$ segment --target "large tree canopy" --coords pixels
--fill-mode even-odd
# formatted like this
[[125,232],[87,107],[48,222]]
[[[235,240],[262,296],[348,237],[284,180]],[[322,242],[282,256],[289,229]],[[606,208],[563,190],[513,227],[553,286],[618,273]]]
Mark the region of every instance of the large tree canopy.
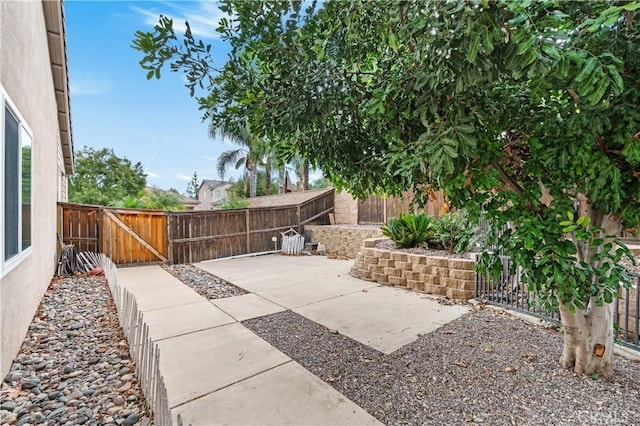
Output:
[[[246,116],[255,132],[276,135],[291,142],[278,147],[282,153],[294,152],[308,159],[336,184],[360,196],[377,191],[396,193],[411,187],[423,203],[438,189],[444,190],[453,206],[466,209],[472,217],[485,216],[491,224],[489,244],[499,244],[522,270],[522,277],[545,307],[561,311],[566,336],[562,364],[579,372],[610,374],[613,350],[613,319],[611,303],[620,285],[630,282],[618,262],[627,249],[614,238],[621,228],[640,224],[640,2],[614,1],[571,2],[555,1],[330,1],[302,10],[302,2],[248,2],[223,0],[220,8],[229,14],[217,30],[233,46],[227,62],[220,70],[213,67],[206,46],[187,33],[182,40],[174,34],[171,21],[163,17],[152,33],[138,32],[133,46],[145,53],[141,64],[153,78],[168,61],[174,71],[185,71],[193,95],[202,87],[206,94],[197,98],[207,118],[221,125]],[[487,268],[497,267],[497,260],[486,254],[482,263]]]
[[146,184],[146,177],[141,163],[132,164],[130,160],[118,157],[112,149],[105,148],[98,150],[91,148],[85,147],[76,154],[74,174],[70,177],[69,194],[70,201],[77,203],[101,205],[105,206],[114,205],[128,197],[136,197],[144,188]]

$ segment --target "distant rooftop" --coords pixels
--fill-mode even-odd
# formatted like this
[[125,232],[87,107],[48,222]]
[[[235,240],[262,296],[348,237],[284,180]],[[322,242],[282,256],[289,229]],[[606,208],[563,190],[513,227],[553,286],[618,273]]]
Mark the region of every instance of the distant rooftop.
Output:
[[259,207],[271,207],[282,206],[297,205],[305,202],[327,192],[333,191],[333,188],[326,188],[326,189],[302,191],[292,192],[280,194],[250,198],[247,198],[248,206],[252,208]]

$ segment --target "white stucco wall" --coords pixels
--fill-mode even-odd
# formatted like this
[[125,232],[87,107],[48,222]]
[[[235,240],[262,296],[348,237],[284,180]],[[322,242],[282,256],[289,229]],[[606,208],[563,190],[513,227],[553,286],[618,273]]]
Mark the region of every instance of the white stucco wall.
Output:
[[26,333],[42,297],[52,277],[56,263],[56,200],[58,192],[57,168],[59,131],[57,117],[57,108],[54,93],[42,4],[38,1],[0,1],[0,83],[33,133],[32,160],[32,253],[17,266],[7,273],[3,271],[0,280],[0,378],[5,377]]

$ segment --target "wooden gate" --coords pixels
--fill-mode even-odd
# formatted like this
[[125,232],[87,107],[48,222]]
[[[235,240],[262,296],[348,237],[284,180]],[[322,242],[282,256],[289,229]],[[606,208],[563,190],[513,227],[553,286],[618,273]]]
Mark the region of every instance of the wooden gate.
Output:
[[127,209],[118,209],[104,207],[59,203],[59,231],[63,244],[74,244],[79,251],[88,251],[105,253],[115,263],[119,265],[167,262],[167,213],[162,211]]
[[165,212],[159,211],[135,210],[125,210],[101,208],[102,218],[102,246],[101,250],[117,264],[135,264],[159,262],[167,262],[167,216]]

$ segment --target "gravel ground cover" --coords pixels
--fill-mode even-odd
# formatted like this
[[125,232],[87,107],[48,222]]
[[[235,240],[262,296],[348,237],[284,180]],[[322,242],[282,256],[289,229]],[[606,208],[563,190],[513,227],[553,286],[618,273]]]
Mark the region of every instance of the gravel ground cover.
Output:
[[385,424],[436,425],[457,425],[475,423],[497,425],[640,425],[640,363],[616,357],[614,377],[609,381],[597,377],[577,376],[561,367],[558,362],[562,347],[561,332],[532,324],[480,305],[467,314],[389,355],[381,353],[289,311],[246,321],[243,324],[349,398]]
[[202,296],[208,299],[216,299],[242,295],[247,292],[201,269],[189,264],[176,264],[174,265],[162,265],[164,269]]
[[625,266],[628,270],[636,274],[640,274],[640,256],[636,256],[634,257],[635,263],[630,259],[624,256],[622,260],[621,259],[621,264]]
[[117,312],[104,276],[82,275],[68,278],[54,278],[45,294],[20,350],[0,388],[0,416],[3,425],[37,425],[116,424],[120,425],[149,424],[152,416],[148,411],[135,373],[135,366],[129,355],[129,348],[118,321]]

